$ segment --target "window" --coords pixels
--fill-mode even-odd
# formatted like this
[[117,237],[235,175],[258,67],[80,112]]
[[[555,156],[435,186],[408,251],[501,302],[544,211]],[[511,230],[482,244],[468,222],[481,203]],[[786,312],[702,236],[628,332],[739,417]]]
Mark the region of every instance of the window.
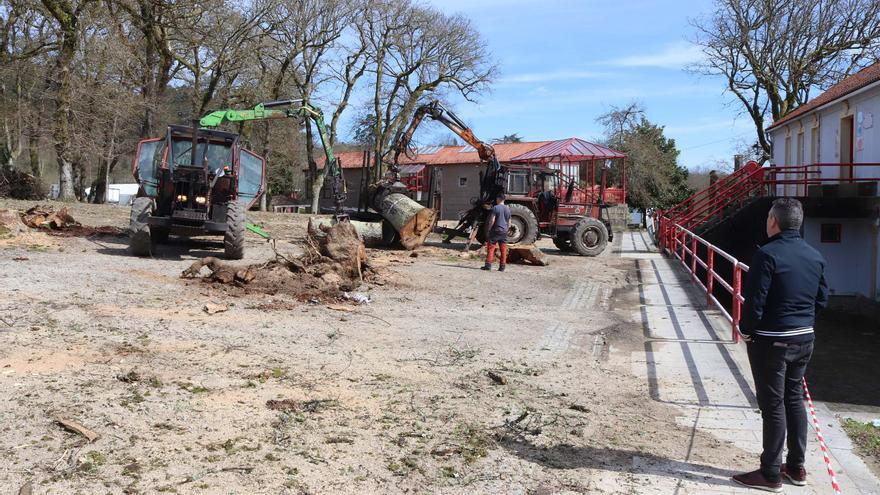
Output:
[[459,186],[462,187],[466,187],[467,185],[467,177],[459,177]]
[[247,150],[242,149],[240,154],[239,181],[238,185],[239,201],[245,204],[249,204],[255,198],[262,188],[262,184],[264,163],[262,158],[255,154]]
[[[217,173],[225,166],[232,166],[233,151],[230,143],[207,142],[200,140],[197,147],[196,154],[196,161],[195,166],[201,167],[206,160],[207,162],[209,173]],[[178,166],[190,166],[192,162],[192,141],[189,139],[176,139],[172,141],[170,165],[173,169]],[[205,155],[207,148],[207,161]]]
[[838,223],[832,224],[821,224],[820,233],[820,242],[825,243],[840,243],[841,239],[842,225]]
[[509,173],[507,191],[509,194],[520,195],[524,195],[528,194],[528,181],[527,172],[522,171],[520,172],[513,172]]
[[157,177],[157,171],[161,162],[164,140],[160,139],[144,140],[138,144],[138,149],[136,157],[138,178],[145,190],[148,196],[154,196],[158,193],[157,188],[158,182]]

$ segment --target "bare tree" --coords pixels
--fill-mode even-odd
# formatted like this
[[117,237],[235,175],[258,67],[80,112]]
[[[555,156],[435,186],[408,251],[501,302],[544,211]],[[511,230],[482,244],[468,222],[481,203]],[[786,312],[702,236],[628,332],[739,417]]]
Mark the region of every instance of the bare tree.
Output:
[[142,97],[142,119],[140,136],[144,138],[150,137],[156,129],[156,113],[161,104],[170,83],[181,66],[171,50],[171,36],[179,10],[175,4],[150,0],[112,0],[107,2],[109,14],[107,20],[114,32],[114,39],[126,47],[130,55],[139,64],[133,73],[138,80],[140,93]]
[[53,138],[59,172],[59,200],[74,200],[74,175],[71,151],[71,102],[74,62],[81,36],[80,22],[87,8],[92,4],[94,0],[41,0],[46,12],[46,17],[52,20],[55,40],[55,57],[52,78],[54,93],[55,110],[53,132]]
[[[38,93],[45,76],[41,66],[33,62],[48,49],[50,41],[46,33],[49,21],[39,13],[33,0],[12,0],[0,8],[0,121],[2,121],[2,132],[0,144],[0,166],[11,166],[23,152],[26,142],[31,157],[39,137],[39,126],[41,105]],[[40,171],[38,162],[30,168],[32,174],[39,175]]]
[[[276,20],[275,27],[275,35],[280,42],[285,43],[291,48],[284,60],[285,69],[278,73],[280,78],[289,73],[300,96],[307,103],[312,104],[319,86],[324,85],[329,77],[326,67],[327,57],[332,54],[351,21],[354,7],[348,2],[333,0],[299,0],[280,4],[273,16]],[[330,168],[325,166],[323,174],[319,174],[315,157],[314,138],[311,121],[304,121],[306,151],[312,201],[312,211],[318,211],[320,192]],[[344,94],[341,104],[336,107],[339,113],[343,111],[350,97],[354,85],[362,72],[355,77],[347,79],[344,85]],[[331,147],[335,139],[335,127],[332,127],[328,143]]]
[[811,91],[827,87],[866,64],[876,60],[880,43],[880,3],[876,0],[716,0],[715,11],[708,17],[691,21],[698,33],[695,42],[703,48],[705,60],[692,68],[699,73],[724,76],[728,88],[754,122],[758,141],[767,159],[771,145],[764,130],[766,125],[783,117],[808,100]]
[[487,88],[496,72],[496,66],[491,61],[484,41],[469,20],[459,15],[448,16],[432,8],[411,5],[403,2],[391,2],[382,4],[366,22],[372,42],[374,84],[373,105],[374,112],[372,145],[376,168],[376,180],[384,173],[381,158],[405,128],[416,107],[430,95],[435,98],[443,96],[447,92],[454,92],[470,101]]
[[523,138],[516,133],[512,133],[514,134],[505,135],[499,138],[493,139],[492,142],[496,144],[503,143],[519,143],[523,141]]
[[644,107],[639,103],[634,101],[624,106],[620,107],[612,105],[606,113],[598,117],[596,121],[605,128],[605,135],[608,142],[613,146],[619,149],[623,149],[623,145],[629,131],[635,127],[644,116],[645,112]]
[[173,34],[168,37],[173,57],[184,68],[177,78],[191,87],[191,116],[197,118],[205,113],[219,91],[224,92],[220,105],[229,105],[234,85],[256,42],[264,33],[259,27],[270,10],[264,2],[234,2],[230,0],[199,0],[188,4],[183,2],[176,4],[173,16]]

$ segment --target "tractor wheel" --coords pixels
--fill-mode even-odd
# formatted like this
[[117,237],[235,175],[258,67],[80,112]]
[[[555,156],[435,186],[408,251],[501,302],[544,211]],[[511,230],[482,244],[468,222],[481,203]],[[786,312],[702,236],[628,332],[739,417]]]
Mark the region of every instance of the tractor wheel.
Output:
[[561,233],[552,239],[554,244],[560,251],[568,253],[575,251],[572,245],[570,234],[566,233]]
[[136,256],[151,256],[151,234],[148,219],[152,211],[152,200],[147,197],[140,197],[135,199],[131,207],[129,231],[130,243],[130,251]]
[[608,231],[604,224],[599,220],[591,217],[583,217],[575,226],[571,234],[571,243],[574,249],[582,256],[597,256],[603,252],[608,241]]
[[539,232],[538,220],[533,212],[525,206],[520,204],[511,204],[509,207],[511,211],[511,216],[507,240],[507,244],[532,244],[537,240]]
[[151,239],[154,244],[163,244],[168,242],[169,236],[169,229],[165,228],[153,227],[151,230]]
[[225,258],[229,259],[242,259],[244,254],[244,248],[246,220],[245,205],[237,201],[232,201],[227,204],[226,218],[227,222],[227,229],[224,235]]

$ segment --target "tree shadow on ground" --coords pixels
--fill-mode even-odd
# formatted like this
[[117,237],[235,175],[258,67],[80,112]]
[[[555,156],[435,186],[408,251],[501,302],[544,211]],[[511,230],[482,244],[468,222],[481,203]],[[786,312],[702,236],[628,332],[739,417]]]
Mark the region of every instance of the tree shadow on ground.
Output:
[[583,468],[634,474],[661,476],[707,484],[723,486],[734,486],[730,477],[740,472],[690,462],[671,459],[653,454],[631,450],[562,444],[546,447],[538,446],[527,440],[519,440],[507,437],[497,443],[502,447],[521,459],[553,469],[579,469]]

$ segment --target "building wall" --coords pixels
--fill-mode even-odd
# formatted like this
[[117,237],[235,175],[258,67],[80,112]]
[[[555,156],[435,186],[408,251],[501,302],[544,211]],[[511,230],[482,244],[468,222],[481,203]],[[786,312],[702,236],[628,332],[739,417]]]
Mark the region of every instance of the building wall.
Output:
[[[877,296],[877,232],[871,219],[807,218],[804,223],[804,239],[821,253],[826,261],[826,279],[834,295],[860,295],[868,297]],[[821,224],[841,224],[841,239],[839,243],[821,242],[820,235]]]
[[436,167],[439,184],[435,187],[440,191],[440,199],[441,203],[440,214],[440,220],[459,220],[460,214],[472,207],[472,200],[479,197],[479,173],[482,168],[477,165],[448,165],[441,167]]
[[[810,113],[771,131],[771,139],[773,143],[772,163],[779,166],[818,163],[839,163],[847,159],[841,155],[842,119],[851,116],[853,120],[852,163],[880,163],[880,87],[875,87],[818,111]],[[878,235],[873,218],[829,218],[809,217],[804,220],[804,239],[826,257],[827,265],[827,277],[830,288],[836,295],[859,295],[878,298],[880,274]],[[841,241],[837,243],[821,242],[820,235],[822,223],[836,223],[841,225]],[[853,168],[853,178],[880,178],[880,165]],[[789,186],[777,186],[776,195],[804,196],[803,187]],[[842,178],[842,168],[825,166],[820,168],[822,178]],[[802,130],[804,135],[803,163],[798,163],[798,134]],[[814,128],[818,131],[817,140],[810,136]],[[823,184],[836,184],[835,180]]]
[[[350,208],[357,208],[363,191],[363,177],[366,175],[369,180],[369,171],[364,172],[361,168],[352,168],[350,169],[343,169],[343,178],[345,182],[347,190],[347,196],[343,206]],[[321,208],[329,208],[333,206],[331,181],[328,177],[323,186],[319,203]],[[310,196],[310,191],[307,187],[307,197]]]
[[[820,111],[810,113],[771,131],[770,136],[773,143],[772,163],[779,166],[815,163],[839,163],[841,159],[841,119],[852,115],[854,128],[853,163],[880,163],[880,87],[875,87],[864,92],[825,108]],[[854,178],[880,177],[880,166],[854,168]],[[804,134],[804,142],[803,163],[798,163],[798,135],[802,130]],[[822,178],[840,177],[839,170],[832,167],[822,167]],[[815,144],[811,138],[812,128],[818,128],[818,150],[812,150]],[[794,194],[793,186],[789,186],[789,191],[785,193],[780,189],[779,194]],[[786,151],[786,142],[789,146]]]

